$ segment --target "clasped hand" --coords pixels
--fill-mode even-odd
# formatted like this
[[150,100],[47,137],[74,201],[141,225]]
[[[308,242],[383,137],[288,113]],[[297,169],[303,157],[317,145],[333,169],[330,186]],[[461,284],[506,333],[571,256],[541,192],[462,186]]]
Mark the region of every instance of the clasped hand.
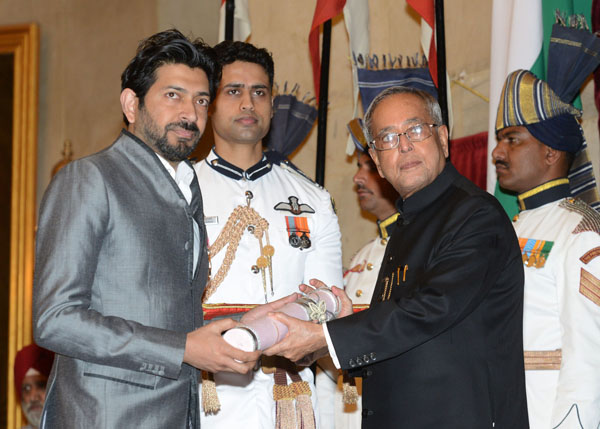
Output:
[[[263,351],[264,355],[280,355],[294,362],[298,362],[305,365],[327,354],[327,345],[322,326],[316,323],[308,321],[302,321],[293,317],[288,316],[280,312],[268,312],[268,316],[279,321],[288,327],[288,332],[282,341]],[[352,303],[346,294],[342,289],[333,286],[331,290],[340,300],[342,307],[338,317],[344,317],[352,314]],[[312,279],[309,283],[314,287],[319,288],[327,287],[324,283],[316,279]],[[302,292],[309,292],[310,286],[303,284],[299,286]]]

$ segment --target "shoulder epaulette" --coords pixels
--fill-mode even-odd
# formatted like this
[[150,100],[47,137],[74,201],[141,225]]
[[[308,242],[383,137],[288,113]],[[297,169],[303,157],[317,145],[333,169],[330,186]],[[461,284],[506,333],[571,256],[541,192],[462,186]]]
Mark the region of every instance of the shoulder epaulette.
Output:
[[580,222],[572,232],[574,234],[590,231],[600,234],[600,214],[593,209],[585,202],[578,198],[566,198],[558,205],[567,210],[580,214],[582,217]]
[[315,186],[323,190],[323,187],[318,184],[307,175],[282,154],[276,151],[270,150],[264,153],[268,161],[274,165],[277,165],[283,169],[304,179],[308,181]]

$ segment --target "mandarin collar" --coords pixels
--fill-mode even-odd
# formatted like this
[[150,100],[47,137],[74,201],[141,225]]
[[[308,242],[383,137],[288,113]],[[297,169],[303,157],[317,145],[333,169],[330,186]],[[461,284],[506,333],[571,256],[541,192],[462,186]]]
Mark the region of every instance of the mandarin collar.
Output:
[[534,209],[554,201],[565,198],[570,196],[569,178],[559,178],[544,183],[517,196],[520,210],[521,211]]
[[215,148],[213,147],[210,153],[204,161],[214,170],[230,178],[237,180],[243,179],[252,181],[256,180],[271,171],[272,167],[272,163],[268,161],[264,153],[260,161],[246,170],[244,170],[226,161],[217,154]]
[[397,212],[392,215],[381,221],[377,221],[379,233],[380,238],[386,238],[391,235],[392,230],[394,226],[399,215]]
[[398,221],[402,220],[403,225],[408,223],[413,216],[438,199],[452,184],[460,175],[453,165],[448,160],[441,173],[435,178],[433,182],[416,192],[405,200],[399,198],[396,202],[396,207],[400,215]]

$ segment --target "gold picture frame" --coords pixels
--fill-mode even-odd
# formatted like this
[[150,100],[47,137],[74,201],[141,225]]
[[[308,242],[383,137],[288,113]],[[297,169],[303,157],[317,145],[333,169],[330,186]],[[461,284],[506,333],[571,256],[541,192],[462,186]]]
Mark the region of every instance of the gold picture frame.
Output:
[[8,321],[8,333],[6,337],[7,363],[7,376],[3,378],[6,384],[6,428],[20,428],[24,423],[14,387],[13,367],[16,352],[24,346],[32,342],[32,296],[34,257],[36,194],[37,125],[38,107],[39,55],[39,28],[36,23],[0,27],[0,54],[12,54],[14,68],[13,73],[12,165],[10,193],[10,251]]

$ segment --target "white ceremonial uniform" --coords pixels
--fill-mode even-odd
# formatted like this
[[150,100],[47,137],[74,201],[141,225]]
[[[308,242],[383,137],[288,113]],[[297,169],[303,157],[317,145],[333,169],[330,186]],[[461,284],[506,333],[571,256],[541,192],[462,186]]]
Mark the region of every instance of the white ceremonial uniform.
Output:
[[[557,200],[551,197],[541,200],[515,217],[514,225],[523,254],[525,277],[524,312],[524,341],[528,411],[531,428],[572,428],[597,429],[600,424],[600,256],[600,215],[580,200],[561,197]],[[525,199],[525,209],[529,205]]]
[[387,229],[391,228],[396,220],[398,215],[397,213],[379,223],[380,235],[361,248],[353,257],[350,263],[350,268],[344,274],[344,283],[346,292],[354,304],[369,304],[371,299],[387,244],[389,236]]
[[[336,215],[328,192],[296,171],[281,155],[270,152],[257,164],[244,172],[220,158],[213,149],[207,158],[195,165],[202,193],[209,245],[216,240],[235,207],[247,205],[247,190],[253,194],[249,205],[269,223],[268,238],[275,251],[272,259],[273,291],[267,269],[265,277],[256,266],[260,251],[258,239],[248,231],[244,231],[228,274],[206,304],[265,304],[265,283],[267,287],[266,300],[270,302],[298,291],[298,285],[316,277],[329,285],[342,285],[341,236]],[[259,370],[245,375],[218,373],[214,375],[221,408],[216,415],[201,414],[203,428],[275,428],[275,402],[273,398],[274,376]],[[312,371],[306,367],[300,373],[301,377],[311,385],[313,406],[318,428],[319,418]],[[293,230],[295,225],[310,243],[309,247],[291,247],[289,225]],[[211,255],[211,269],[213,276],[222,264],[225,253],[225,249],[215,255]]]
[[[329,427],[337,429],[360,429],[362,422],[362,378],[358,377],[354,379],[358,393],[358,399],[356,404],[345,404],[343,398],[343,376],[342,371],[336,369],[330,357],[318,360],[317,377],[317,389],[321,411],[321,417],[324,428]],[[367,306],[370,302],[384,255],[388,240],[399,213],[395,214],[378,223],[379,235],[364,246],[351,258],[350,267],[344,274],[344,285],[346,293],[355,305]]]

